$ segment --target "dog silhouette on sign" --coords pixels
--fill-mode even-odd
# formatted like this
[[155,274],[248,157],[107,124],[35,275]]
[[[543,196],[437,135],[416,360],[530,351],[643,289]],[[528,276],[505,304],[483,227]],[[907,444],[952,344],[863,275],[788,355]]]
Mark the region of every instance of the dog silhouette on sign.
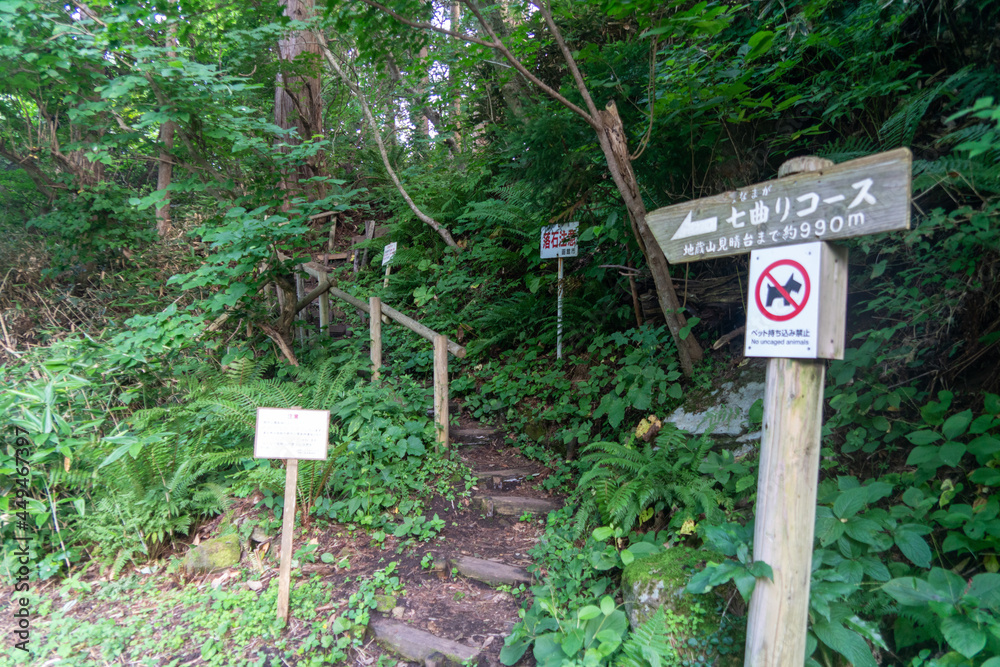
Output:
[[[773,284],[768,284],[767,289],[767,294],[765,307],[770,308],[775,299],[780,299],[784,302],[786,306],[792,306],[788,299],[784,297],[781,291]],[[783,287],[785,291],[789,296],[794,293],[797,293],[802,288],[802,284],[797,281],[792,274],[788,279]]]

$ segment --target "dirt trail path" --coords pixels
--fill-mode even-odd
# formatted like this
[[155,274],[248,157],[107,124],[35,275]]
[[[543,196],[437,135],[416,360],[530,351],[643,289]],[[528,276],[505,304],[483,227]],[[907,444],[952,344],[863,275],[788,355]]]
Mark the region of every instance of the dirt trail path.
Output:
[[[477,478],[472,498],[451,502],[439,497],[425,501],[425,517],[437,514],[446,523],[438,536],[428,542],[406,542],[389,534],[380,544],[368,532],[335,523],[296,534],[294,550],[315,542],[315,555],[334,554],[336,562],[302,562],[293,581],[292,598],[293,615],[281,636],[288,641],[284,651],[264,636],[219,649],[252,662],[262,655],[280,659],[277,664],[300,664],[320,647],[311,648],[291,661],[284,653],[315,637],[316,618],[295,617],[296,589],[317,575],[329,588],[329,602],[311,607],[329,627],[348,607],[348,600],[362,582],[392,563],[405,591],[381,612],[373,611],[362,651],[351,651],[347,660],[361,667],[373,666],[378,658],[437,667],[450,663],[474,662],[484,667],[498,667],[503,640],[517,621],[524,590],[530,585],[528,552],[542,534],[547,511],[560,507],[563,500],[541,489],[540,483],[551,472],[539,463],[525,459],[500,432],[466,420],[452,430],[452,445]],[[190,610],[204,605],[213,587],[223,591],[255,591],[257,600],[277,584],[277,559],[256,563],[248,542],[239,565],[226,571],[187,577],[177,568],[164,568],[164,561],[136,573],[128,590],[112,596],[106,591],[123,585],[119,582],[108,583],[95,566],[75,578],[89,587],[68,590],[64,582],[49,580],[33,588],[63,617],[56,623],[47,614],[33,620],[33,647],[48,647],[41,662],[49,664],[69,623],[81,627],[114,619],[122,646],[116,659],[106,660],[108,643],[79,632],[69,662],[57,660],[51,665],[131,664],[190,665],[206,664],[204,653],[189,645],[173,650],[167,637],[201,630],[205,620],[193,620]],[[198,531],[200,541],[216,536],[221,522],[258,521],[262,512],[252,499],[245,499]],[[10,614],[0,615],[0,632],[7,636],[15,629]],[[139,635],[143,642],[159,647],[157,658],[141,651]],[[148,614],[148,627],[137,633],[134,618]],[[181,597],[195,588],[204,596],[182,604]],[[166,609],[153,624],[151,610]],[[270,536],[274,550],[279,546],[278,536]],[[188,547],[181,545],[176,556],[181,557]]]

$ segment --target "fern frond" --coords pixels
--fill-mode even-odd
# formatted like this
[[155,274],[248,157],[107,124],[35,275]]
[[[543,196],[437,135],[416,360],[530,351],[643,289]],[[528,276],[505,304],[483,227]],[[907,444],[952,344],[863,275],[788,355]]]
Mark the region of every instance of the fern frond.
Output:
[[658,667],[662,665],[673,665],[678,663],[678,654],[668,640],[667,615],[666,606],[662,606],[643,623],[631,633],[621,649],[621,653],[615,663],[616,667]]

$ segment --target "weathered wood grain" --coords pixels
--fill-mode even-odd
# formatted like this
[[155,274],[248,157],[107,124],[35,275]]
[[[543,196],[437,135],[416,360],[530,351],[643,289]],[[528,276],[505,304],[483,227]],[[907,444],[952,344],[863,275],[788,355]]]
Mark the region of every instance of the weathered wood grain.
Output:
[[[712,196],[657,209],[647,215],[647,224],[670,263],[682,263],[746,253],[754,249],[818,241],[826,241],[889,231],[909,229],[912,156],[908,149],[902,148],[813,171],[800,173]],[[767,207],[766,221],[762,210]]]

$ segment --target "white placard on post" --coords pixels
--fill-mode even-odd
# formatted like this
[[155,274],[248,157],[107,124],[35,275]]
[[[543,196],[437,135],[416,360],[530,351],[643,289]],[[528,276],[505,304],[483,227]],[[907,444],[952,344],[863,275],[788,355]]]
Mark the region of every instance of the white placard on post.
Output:
[[748,357],[767,357],[813,359],[843,359],[845,328],[847,249],[822,242],[756,250],[751,252],[747,317],[744,354]]
[[578,222],[569,222],[542,227],[540,242],[540,258],[575,257],[578,253]]
[[558,258],[557,317],[557,359],[562,359],[562,306],[564,289],[563,276],[563,265],[562,261],[564,257],[574,257],[578,255],[578,221],[570,222],[542,227],[541,231],[540,248],[540,255],[541,259],[550,258]]
[[329,410],[304,410],[296,407],[289,409],[258,407],[257,412],[254,449],[254,458],[286,459],[286,473],[282,523],[277,610],[278,619],[287,623],[290,609],[290,578],[296,494],[298,459],[325,460],[327,455],[329,432]]
[[329,435],[329,410],[286,409],[259,407],[257,411],[256,431],[254,445],[254,458],[283,459],[326,460],[327,450]]
[[396,252],[397,248],[397,242],[391,242],[384,247],[382,262],[382,266],[386,266],[390,264]]

